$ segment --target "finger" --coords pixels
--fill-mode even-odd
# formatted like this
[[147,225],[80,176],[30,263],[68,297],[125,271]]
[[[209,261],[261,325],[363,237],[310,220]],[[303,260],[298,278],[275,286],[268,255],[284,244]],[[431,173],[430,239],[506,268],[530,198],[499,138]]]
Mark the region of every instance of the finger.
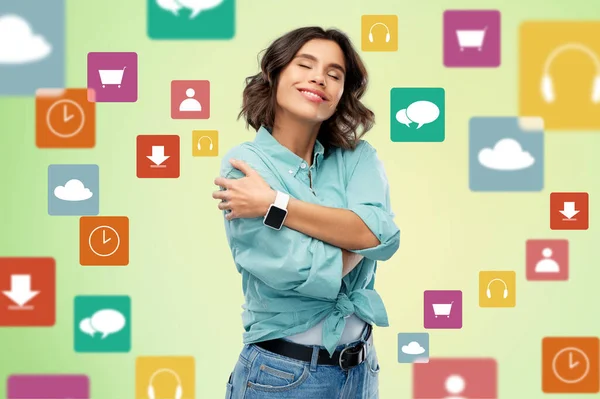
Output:
[[219,203],[218,204],[218,208],[221,210],[228,210],[232,208],[232,207],[231,203],[227,202],[221,202]]
[[230,193],[227,191],[223,190],[219,190],[212,193],[212,198],[216,199],[220,199],[224,201],[226,201],[229,199]]
[[229,189],[231,188],[234,181],[233,179],[227,179],[223,177],[219,177],[214,180],[214,184],[218,186],[223,187],[227,189]]
[[252,175],[255,171],[245,162],[241,160],[231,159],[230,158],[230,163],[237,169],[244,173],[247,177],[248,176]]
[[235,218],[237,216],[232,212],[230,212],[226,214],[225,217],[227,220],[231,220]]

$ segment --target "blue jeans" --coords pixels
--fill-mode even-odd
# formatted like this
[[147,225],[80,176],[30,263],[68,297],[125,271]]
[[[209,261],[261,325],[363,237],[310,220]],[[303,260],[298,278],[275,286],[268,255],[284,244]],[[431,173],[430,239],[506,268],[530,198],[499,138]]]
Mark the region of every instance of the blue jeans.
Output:
[[[342,370],[339,366],[323,365],[316,365],[315,355],[312,362],[306,362],[282,356],[251,344],[244,346],[238,360],[227,384],[225,399],[362,399],[378,399],[378,375],[380,370],[375,349],[371,344],[367,348],[367,357],[365,361],[357,366],[348,370]],[[338,346],[338,351],[347,346],[353,346],[360,342],[365,342],[367,328],[361,340],[345,345]],[[317,350],[324,347],[314,346]]]

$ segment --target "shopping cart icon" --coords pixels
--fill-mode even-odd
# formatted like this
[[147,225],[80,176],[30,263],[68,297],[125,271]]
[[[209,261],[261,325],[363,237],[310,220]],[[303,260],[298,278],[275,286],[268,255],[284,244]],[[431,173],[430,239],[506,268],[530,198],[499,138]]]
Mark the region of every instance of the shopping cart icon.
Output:
[[476,48],[481,52],[487,29],[487,25],[483,30],[456,30],[456,32],[461,52],[466,48]]
[[441,316],[445,316],[449,318],[450,316],[452,305],[454,302],[453,300],[451,303],[447,304],[432,304],[434,312],[435,317]]
[[116,85],[119,89],[121,86],[123,77],[126,66],[121,70],[99,70],[100,77],[103,89],[108,85]]

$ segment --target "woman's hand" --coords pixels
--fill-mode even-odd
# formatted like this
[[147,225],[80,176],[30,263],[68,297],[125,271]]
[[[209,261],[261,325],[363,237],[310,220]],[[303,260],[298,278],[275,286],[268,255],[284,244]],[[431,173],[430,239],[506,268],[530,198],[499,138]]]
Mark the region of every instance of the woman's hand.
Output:
[[218,205],[219,210],[230,210],[224,217],[229,220],[236,218],[253,218],[265,216],[268,211],[269,206],[275,201],[276,193],[262,178],[258,173],[243,161],[231,159],[230,162],[233,167],[244,173],[245,177],[238,179],[228,179],[221,177],[215,179],[213,183],[226,189],[213,192],[213,198],[222,200]]

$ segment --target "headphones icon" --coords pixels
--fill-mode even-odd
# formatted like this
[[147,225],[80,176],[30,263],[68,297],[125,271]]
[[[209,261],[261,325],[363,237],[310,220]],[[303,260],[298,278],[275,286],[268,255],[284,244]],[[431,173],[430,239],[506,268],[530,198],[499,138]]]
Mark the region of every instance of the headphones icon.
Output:
[[383,23],[379,22],[373,24],[370,29],[368,38],[371,43],[374,42],[373,34],[372,31],[375,26],[380,25],[384,26],[385,27],[387,32],[385,40],[386,43],[390,41],[390,31],[387,25]]
[[570,43],[558,47],[548,56],[545,62],[544,71],[541,83],[541,90],[544,100],[549,103],[553,102],[556,98],[553,82],[549,70],[552,63],[557,56],[561,53],[568,50],[577,50],[586,54],[590,57],[596,68],[596,75],[593,82],[591,99],[593,103],[600,103],[600,57],[588,47],[579,43]]
[[149,381],[148,392],[148,399],[156,399],[155,392],[152,384],[155,377],[159,374],[164,373],[168,373],[174,375],[177,380],[178,384],[175,392],[174,399],[182,399],[183,392],[181,380],[177,373],[170,369],[163,368],[155,371],[152,375]]
[[505,288],[503,294],[503,298],[507,298],[508,294],[508,289],[507,285],[504,281],[504,280],[498,278],[494,278],[488,283],[487,288],[486,294],[488,298],[491,298],[492,297],[490,287],[491,283],[495,281],[501,281],[503,284]]
[[201,136],[198,140],[197,145],[197,149],[200,150],[201,150],[201,143],[200,143],[202,138],[208,138],[210,142],[209,149],[211,152],[213,149],[213,143],[212,139],[208,136]]

